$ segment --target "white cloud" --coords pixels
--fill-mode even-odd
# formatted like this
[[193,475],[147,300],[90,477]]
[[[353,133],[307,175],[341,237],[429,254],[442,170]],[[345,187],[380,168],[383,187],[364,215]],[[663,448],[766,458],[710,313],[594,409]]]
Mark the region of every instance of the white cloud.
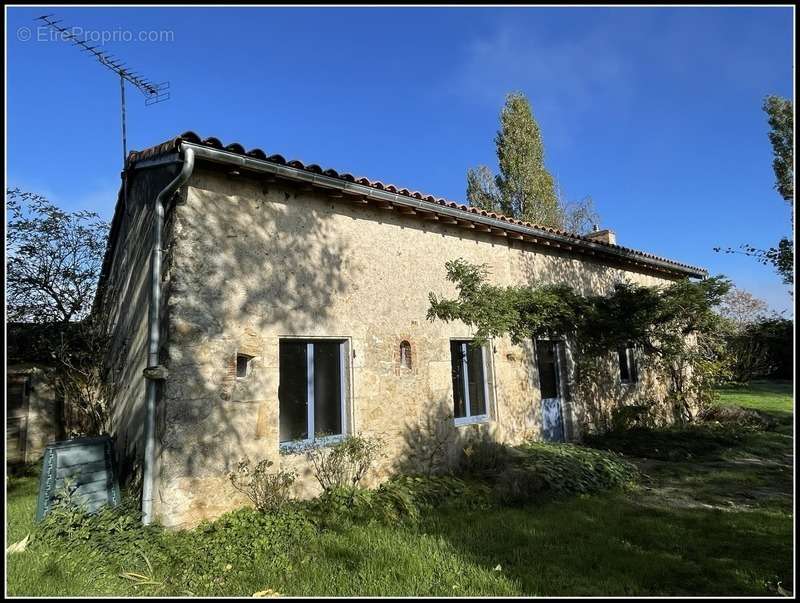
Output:
[[589,112],[598,101],[612,102],[622,110],[632,95],[632,65],[613,43],[613,33],[605,30],[575,31],[574,35],[555,38],[547,32],[529,28],[525,29],[513,23],[504,23],[484,36],[472,40],[468,45],[463,63],[456,71],[449,86],[450,90],[464,98],[499,108],[506,93],[519,89],[527,95],[539,120],[548,127],[548,143],[564,144],[574,137],[580,127],[580,118]]

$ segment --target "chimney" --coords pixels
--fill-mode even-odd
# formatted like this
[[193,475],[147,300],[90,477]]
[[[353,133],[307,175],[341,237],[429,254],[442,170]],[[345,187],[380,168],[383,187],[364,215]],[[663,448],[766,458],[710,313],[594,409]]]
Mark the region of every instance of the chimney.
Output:
[[616,244],[616,236],[613,230],[605,229],[599,230],[596,225],[593,231],[585,236],[595,241],[610,244]]

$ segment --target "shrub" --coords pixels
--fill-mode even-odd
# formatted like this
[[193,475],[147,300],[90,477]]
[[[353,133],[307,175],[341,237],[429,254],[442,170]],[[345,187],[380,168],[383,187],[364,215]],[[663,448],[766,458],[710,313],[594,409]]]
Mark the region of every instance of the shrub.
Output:
[[633,405],[623,405],[615,407],[611,413],[611,429],[614,431],[623,431],[634,428],[653,427],[653,418],[652,413],[655,402],[646,402]]
[[51,510],[37,526],[34,535],[34,546],[65,548],[69,550],[88,546],[92,553],[123,559],[132,558],[144,551],[157,557],[161,530],[156,526],[143,526],[137,500],[130,496],[123,496],[122,501],[115,507],[103,507],[95,513],[90,514],[72,498],[72,490],[68,488],[58,493]]
[[422,510],[440,507],[445,507],[469,509],[479,509],[488,507],[491,503],[491,487],[484,482],[466,479],[454,476],[444,475],[440,476],[397,476],[382,484],[379,490],[403,492]]
[[513,455],[513,451],[509,446],[485,438],[481,438],[469,443],[463,448],[458,468],[460,473],[480,478],[491,479],[507,468]]
[[[60,556],[64,549],[77,551],[81,558],[88,559],[100,554],[106,567],[122,570],[120,576],[137,582],[137,586],[155,594],[168,585],[170,591],[193,595],[224,594],[226,581],[251,575],[260,568],[269,567],[282,571],[289,567],[292,560],[314,536],[314,526],[300,508],[288,504],[278,513],[266,513],[247,507],[225,514],[216,520],[203,522],[196,529],[183,531],[166,531],[157,525],[143,526],[134,497],[123,498],[122,504],[114,508],[104,508],[93,514],[88,514],[70,500],[70,493],[67,489],[42,522],[37,527],[32,544]],[[127,570],[140,567],[144,561],[147,566],[148,577]],[[162,568],[171,568],[169,574]]]
[[676,425],[659,429],[632,429],[627,431],[590,435],[585,438],[585,443],[589,446],[600,449],[613,451],[637,457],[671,461],[689,460],[701,456],[714,455],[739,444],[746,433],[738,427],[727,424],[694,422],[686,425]]
[[571,444],[556,444],[531,442],[515,448],[522,454],[497,476],[494,491],[500,501],[507,504],[522,504],[536,499],[570,494],[589,493],[606,489],[626,487],[634,483],[638,477],[638,470],[633,464],[610,452],[603,452]]
[[312,467],[312,471],[325,493],[342,488],[356,488],[379,456],[381,445],[381,439],[366,437],[359,434],[348,436],[336,444],[328,446],[313,445],[308,451],[306,455]]
[[265,459],[258,462],[255,467],[251,470],[249,458],[245,458],[238,463],[237,471],[229,473],[229,479],[235,488],[246,495],[253,503],[256,509],[262,512],[276,512],[281,510],[291,498],[290,489],[296,478],[296,473],[283,470],[272,472],[268,471],[275,463]]
[[769,430],[774,429],[776,422],[767,415],[756,410],[730,405],[732,406],[711,406],[701,411],[698,415],[698,420],[705,423],[716,423],[724,425],[728,425],[751,430]]
[[293,555],[304,547],[314,536],[314,527],[300,510],[286,507],[281,513],[262,513],[251,508],[242,508],[224,515],[214,521],[204,522],[193,530],[170,534],[166,547],[170,567],[180,569],[165,580],[180,592],[188,591],[193,594],[221,594],[226,592],[225,585],[226,581],[252,574],[257,568],[270,567],[281,569],[287,568]]
[[484,508],[490,504],[491,488],[484,483],[467,481],[453,476],[398,476],[387,480],[374,490],[342,487],[324,492],[320,497],[303,503],[307,513],[321,529],[346,527],[353,524],[377,522],[391,525],[399,523],[416,524],[424,517],[425,511],[442,506],[462,508]]

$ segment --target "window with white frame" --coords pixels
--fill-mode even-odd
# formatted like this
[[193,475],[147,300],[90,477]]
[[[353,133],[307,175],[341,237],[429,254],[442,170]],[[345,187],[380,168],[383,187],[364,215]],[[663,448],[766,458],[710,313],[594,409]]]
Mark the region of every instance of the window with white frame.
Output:
[[451,360],[454,406],[454,417],[456,424],[476,422],[488,419],[488,408],[489,392],[486,371],[485,352],[483,346],[473,345],[470,340],[451,341]]
[[620,379],[623,384],[633,384],[638,382],[638,368],[636,362],[635,349],[631,346],[623,346],[618,349],[618,357],[620,373]]
[[333,340],[300,340],[286,339],[279,342],[279,418],[281,443],[310,442],[326,437],[342,435],[346,432],[345,397],[345,342]]

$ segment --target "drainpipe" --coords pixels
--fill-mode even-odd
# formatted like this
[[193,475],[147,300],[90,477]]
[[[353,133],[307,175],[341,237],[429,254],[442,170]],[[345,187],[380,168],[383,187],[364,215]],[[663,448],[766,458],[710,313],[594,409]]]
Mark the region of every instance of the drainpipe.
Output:
[[184,162],[180,172],[157,196],[154,203],[154,233],[151,252],[150,299],[148,318],[149,339],[147,368],[143,371],[146,381],[145,456],[144,461],[142,503],[143,524],[148,525],[153,521],[152,512],[155,454],[155,426],[156,400],[158,381],[163,381],[167,375],[167,369],[159,364],[162,246],[162,234],[165,210],[164,203],[170,199],[174,192],[188,180],[194,168],[194,151],[187,147],[184,151]]

